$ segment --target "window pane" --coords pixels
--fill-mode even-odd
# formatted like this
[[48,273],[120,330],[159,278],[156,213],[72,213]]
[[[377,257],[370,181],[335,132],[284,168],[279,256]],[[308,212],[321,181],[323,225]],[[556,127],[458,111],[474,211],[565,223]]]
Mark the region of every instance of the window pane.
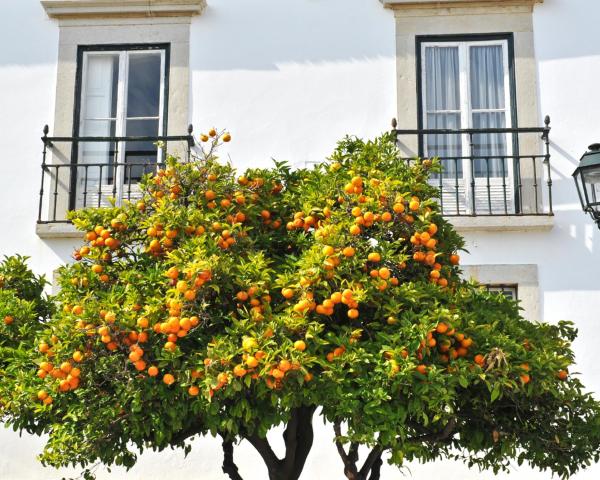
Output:
[[[107,119],[116,117],[117,103],[117,88],[119,72],[119,55],[115,54],[103,55],[87,55],[85,74],[83,81],[82,98],[82,120],[91,119]],[[81,132],[86,135],[91,134]]]
[[[127,164],[125,172],[125,183],[138,181],[145,174],[155,170],[155,165],[157,161],[157,148],[154,141],[128,141],[126,145],[125,154],[125,163]],[[127,120],[126,136],[150,136],[154,137],[158,136],[158,120]]]
[[[81,142],[79,145],[79,163],[92,164],[107,164],[112,163],[114,155],[114,144],[111,142]],[[85,120],[83,128],[82,136],[97,137],[109,137],[115,135],[115,120]],[[102,171],[106,172],[107,168]]]
[[470,79],[471,105],[473,109],[505,109],[504,70],[502,45],[492,45],[490,46],[474,46],[470,47]]
[[[489,169],[489,177],[500,177],[508,175],[506,155],[507,155],[507,135],[504,133],[480,133],[473,135],[473,151],[475,176],[480,177],[487,177]],[[494,128],[502,128],[506,127],[505,112],[486,112],[484,113],[473,113],[473,127],[477,129]],[[487,160],[479,158],[480,156],[492,157]]]
[[157,53],[152,53],[148,54],[129,54],[129,61],[128,89],[127,98],[127,118],[159,116],[160,91],[161,77],[161,56]]
[[458,47],[426,47],[425,52],[425,63],[426,105],[427,111],[452,110],[460,110],[459,63],[459,58]]
[[[462,178],[462,161],[460,158],[462,154],[462,138],[460,134],[431,134],[426,136],[426,149],[428,157],[440,157],[442,161],[443,173],[443,178]],[[429,113],[427,116],[427,129],[461,129],[460,117],[460,113]]]

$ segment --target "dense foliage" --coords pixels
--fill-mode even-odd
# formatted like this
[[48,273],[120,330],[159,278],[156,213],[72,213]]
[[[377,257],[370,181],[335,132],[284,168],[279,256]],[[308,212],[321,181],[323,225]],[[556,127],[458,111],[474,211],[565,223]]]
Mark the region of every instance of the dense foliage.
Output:
[[[16,429],[50,436],[40,460],[54,466],[102,464],[133,466],[138,450],[183,446],[192,435],[222,435],[225,458],[223,470],[233,479],[241,479],[232,458],[233,443],[246,438],[263,457],[271,479],[298,479],[312,443],[312,420],[315,410],[334,425],[335,439],[348,479],[378,478],[382,454],[399,466],[409,460],[430,461],[443,457],[460,459],[481,468],[504,469],[515,459],[566,477],[599,457],[600,406],[566,370],[574,362],[570,344],[577,333],[571,324],[548,325],[522,320],[515,302],[459,279],[459,252],[464,242],[442,217],[429,177],[440,169],[435,161],[400,162],[392,134],[368,142],[346,137],[327,162],[312,169],[292,170],[279,162],[271,169],[250,169],[238,176],[233,168],[216,160],[216,146],[230,137],[211,131],[208,150],[188,164],[169,157],[167,168],[142,180],[139,202],[74,212],[71,218],[86,240],[74,253],[75,261],[58,269],[59,294],[47,299],[43,294],[44,280],[31,275],[22,258],[8,258],[0,268],[0,406],[2,420]],[[278,459],[265,437],[274,426],[285,423],[286,458]],[[372,449],[361,468],[357,466],[359,444]]]

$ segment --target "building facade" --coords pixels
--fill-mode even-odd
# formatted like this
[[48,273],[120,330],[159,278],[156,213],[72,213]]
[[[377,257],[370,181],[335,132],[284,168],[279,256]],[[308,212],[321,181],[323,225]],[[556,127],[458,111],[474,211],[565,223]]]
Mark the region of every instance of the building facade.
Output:
[[[600,11],[597,0],[32,0],[3,0],[0,9],[0,143],[3,154],[0,186],[0,254],[29,254],[33,269],[51,279],[56,266],[68,260],[80,237],[65,219],[68,209],[107,204],[109,198],[135,198],[139,176],[160,166],[165,151],[154,148],[154,139],[162,138],[168,151],[186,155],[200,133],[214,126],[230,130],[234,140],[221,152],[240,168],[270,164],[272,158],[301,166],[324,160],[343,135],[374,136],[395,126],[404,156],[441,156],[445,172],[431,180],[440,189],[443,212],[466,238],[468,253],[463,254],[464,273],[493,289],[520,299],[525,318],[553,322],[566,318],[575,322],[581,334],[575,345],[577,368],[592,391],[600,392],[600,364],[597,359],[597,319],[600,308],[600,235],[594,223],[582,213],[571,175],[588,144],[600,141],[600,126],[594,115],[600,108],[600,48],[593,23]],[[164,478],[168,476],[220,479],[220,443],[210,438],[198,440],[187,460],[181,452],[143,455],[133,471],[99,472],[99,478]],[[0,429],[0,479],[60,478],[74,472],[45,470],[34,459],[43,441]],[[341,478],[343,472],[328,428],[320,427],[303,479]],[[430,465],[409,465],[408,478],[493,479],[493,474],[470,471],[462,464],[441,462]],[[249,445],[242,444],[236,454],[242,475],[250,480],[267,478],[259,458]],[[515,467],[513,478],[548,478],[548,474]],[[599,465],[579,474],[576,479],[599,478]],[[388,467],[382,478],[400,478],[400,473]]]

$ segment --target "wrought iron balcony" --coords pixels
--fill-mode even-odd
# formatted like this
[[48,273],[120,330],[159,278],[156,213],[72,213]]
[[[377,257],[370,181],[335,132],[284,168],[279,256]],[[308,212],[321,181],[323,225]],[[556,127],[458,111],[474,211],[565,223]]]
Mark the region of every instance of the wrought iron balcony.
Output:
[[552,184],[550,164],[550,117],[545,117],[545,127],[524,128],[419,129],[413,130],[397,129],[395,119],[392,124],[401,150],[406,153],[405,161],[412,161],[417,151],[420,157],[438,157],[442,164],[443,173],[432,176],[431,183],[439,189],[439,199],[443,215],[448,216],[552,216]]
[[187,135],[177,136],[73,137],[48,137],[48,126],[44,126],[41,184],[39,198],[38,224],[69,223],[66,212],[79,208],[108,206],[113,202],[132,201],[141,196],[138,183],[143,175],[164,167],[166,152],[176,151],[189,159],[195,142],[192,135],[193,127],[189,125]]

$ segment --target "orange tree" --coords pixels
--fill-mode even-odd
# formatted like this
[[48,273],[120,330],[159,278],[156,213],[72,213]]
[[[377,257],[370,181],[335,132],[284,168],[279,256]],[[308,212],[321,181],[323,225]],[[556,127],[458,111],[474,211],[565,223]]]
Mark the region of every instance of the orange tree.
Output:
[[[74,253],[75,261],[58,269],[59,294],[47,299],[42,293],[45,280],[31,275],[20,258],[8,258],[0,269],[0,376],[1,419],[15,429],[49,436],[41,461],[52,466],[81,465],[91,477],[94,463],[132,467],[138,450],[192,446],[184,441],[196,435],[221,435],[223,442],[223,471],[234,480],[242,479],[233,460],[234,443],[246,439],[262,456],[271,480],[298,480],[312,445],[315,410],[332,424],[345,476],[354,480],[379,479],[383,454],[400,467],[404,461],[455,458],[481,468],[504,469],[512,458],[566,477],[598,458],[600,439],[600,406],[567,371],[574,358],[569,345],[577,333],[569,322],[550,325],[523,321],[514,302],[481,290],[459,278],[461,239],[440,214],[435,191],[427,179],[440,168],[435,161],[401,162],[392,134],[367,142],[352,138],[342,140],[328,162],[311,169],[290,170],[284,163],[269,169],[249,169],[239,177],[231,166],[217,162],[216,147],[231,136],[213,131],[201,139],[209,145],[199,158],[184,163],[169,157],[167,168],[142,181],[140,201],[113,207],[76,211],[71,218],[86,240]],[[275,455],[266,433],[284,424],[285,457]],[[358,447],[369,447],[369,453],[359,466]]]

